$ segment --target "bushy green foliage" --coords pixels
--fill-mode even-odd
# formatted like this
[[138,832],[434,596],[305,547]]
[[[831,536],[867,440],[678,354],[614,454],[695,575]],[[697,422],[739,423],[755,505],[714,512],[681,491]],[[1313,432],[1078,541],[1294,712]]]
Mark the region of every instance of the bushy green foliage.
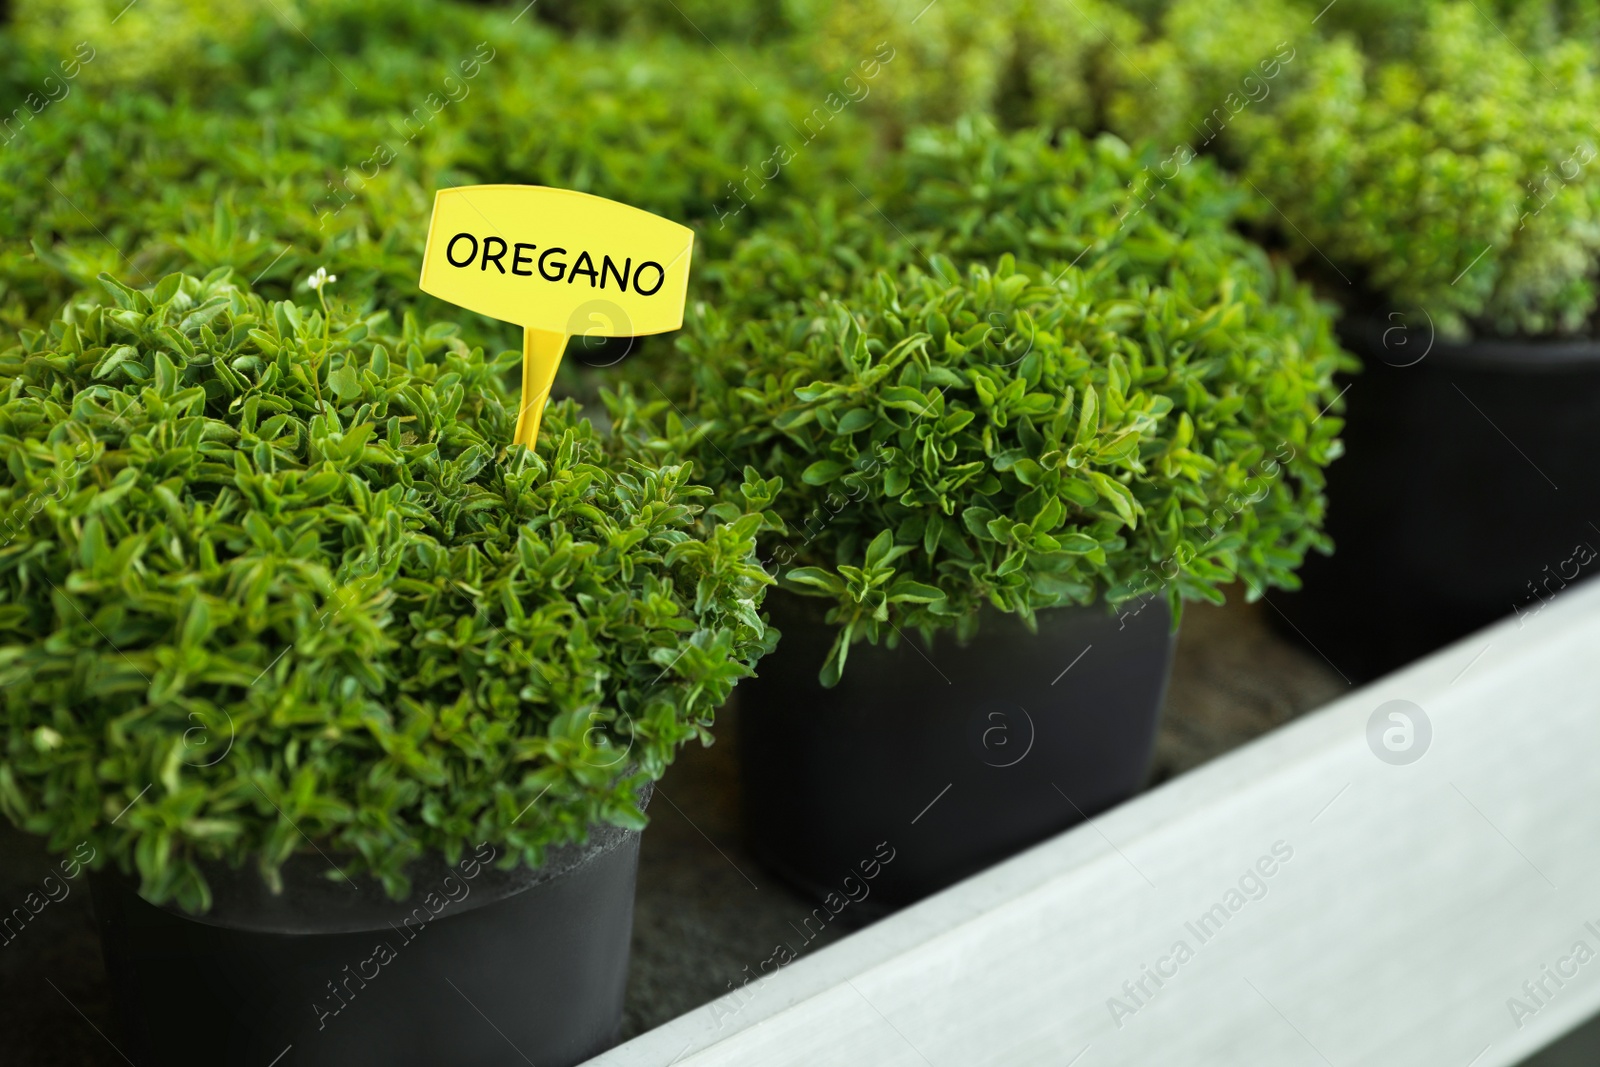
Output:
[[1297,59],[1305,49],[1322,47],[1318,34],[1296,0],[1176,0],[1165,9],[1149,36],[1109,57],[1104,117],[1107,127],[1127,139],[1152,138],[1169,145],[1187,144],[1197,151],[1216,151],[1229,143],[1226,133],[1235,116],[1247,108],[1271,107],[1298,81]]
[[896,55],[892,71],[863,105],[890,126],[891,136],[922,122],[945,122],[970,114],[993,114],[1009,125],[1093,127],[1098,122],[1095,86],[1108,59],[1140,37],[1140,20],[1109,0],[943,0],[931,5],[910,0],[868,0],[862,3],[839,4],[823,1],[804,3],[795,18],[803,28],[817,69],[843,71],[884,42]]
[[[752,551],[792,589],[830,598],[841,636],[823,678],[837,680],[852,641],[896,641],[905,627],[971,629],[984,602],[1015,613],[1152,594],[1219,600],[1224,582],[1286,586],[1307,548],[1323,547],[1321,469],[1338,451],[1332,370],[1345,364],[1311,295],[1233,231],[1245,197],[1192,154],[1048,131],[1176,116],[1114,93],[1144,72],[1139,18],[1108,0],[692,5],[462,5],[430,0],[275,2],[267,18],[203,12],[182,32],[163,31],[190,3],[148,0],[124,19],[130,50],[24,124],[0,157],[0,327],[17,340],[1,359],[0,677],[6,686],[0,809],[62,848],[84,839],[142,876],[147,897],[206,906],[199,861],[254,862],[268,879],[307,835],[352,873],[369,869],[399,894],[410,858],[491,838],[522,863],[600,820],[637,826],[635,799],[775,637],[755,616],[766,581]],[[418,327],[417,265],[433,189],[490,180],[585,188],[696,226],[696,304],[675,353],[656,341],[610,406],[617,433],[603,439],[566,404],[547,411],[538,454],[500,448],[514,421],[499,376],[515,362],[513,331],[450,309],[462,330]],[[106,20],[95,4],[27,5],[5,47],[8,94]],[[1234,75],[1222,34],[1188,3],[1168,23],[1209,43],[1177,77],[1194,102]],[[973,113],[1045,129],[1004,138],[984,124],[910,135],[915,122]],[[339,274],[328,314],[308,304],[303,278],[318,265]],[[85,292],[103,271],[160,285]],[[876,150],[905,142],[905,153],[880,167]]]
[[788,36],[795,28],[783,0],[542,0],[530,10],[538,19],[569,32],[611,36],[659,37],[676,36],[694,41],[709,40],[722,44],[732,41],[750,43]]
[[[274,18],[274,6],[267,0],[231,0],[227,3],[205,3],[198,0],[140,0],[136,5],[108,3],[100,0],[13,0],[11,24],[4,28],[26,53],[45,57],[70,55],[77,43],[87,41],[96,49],[98,65],[86,69],[83,83],[94,86],[158,86],[212,75],[224,68],[240,45],[251,37],[253,28]],[[296,10],[295,0],[284,0],[287,10]]]
[[591,824],[641,825],[636,790],[660,775],[681,743],[706,736],[713,712],[773,638],[756,614],[767,579],[752,557],[760,516],[746,513],[736,490],[709,511],[686,466],[645,466],[600,438],[569,401],[547,410],[537,452],[506,446],[516,413],[494,382],[505,361],[463,346],[450,327],[386,329],[382,316],[263,300],[219,270],[205,279],[174,275],[141,292],[107,279],[110,305],[77,304],[0,356],[0,516],[0,685],[5,703],[0,808],[17,825],[65,849],[82,840],[142,877],[144,896],[203,910],[210,900],[198,861],[252,862],[271,883],[281,863],[309,839],[347,874],[370,870],[396,896],[406,891],[405,864],[426,850],[454,859],[465,844],[501,843],[508,863],[538,864],[545,845],[580,839]]
[[[1595,277],[1600,248],[1600,176],[1594,115],[1600,112],[1595,50],[1588,42],[1570,41],[1540,50],[1509,39],[1472,3],[1442,3],[1428,7],[1426,24],[1404,60],[1372,61],[1344,38],[1303,51],[1303,83],[1274,109],[1247,111],[1236,120],[1243,171],[1293,224],[1283,234],[1308,262],[1327,256],[1353,281],[1376,291],[1384,302],[1401,310],[1424,309],[1445,333],[1560,334],[1589,330],[1596,303]],[[1263,220],[1276,221],[1275,211],[1263,207]]]
[[[432,0],[411,0],[380,12],[354,0],[320,10],[304,29],[328,56],[325,62],[296,30],[269,20],[231,54],[241,66],[199,95],[181,87],[142,91],[79,90],[27,121],[0,154],[0,197],[13,207],[0,221],[0,325],[37,327],[104,269],[151,282],[174,270],[204,273],[227,264],[270,296],[282,298],[316,266],[325,265],[369,298],[368,309],[441,311],[416,290],[417,265],[435,188],[479,182],[550,184],[611,196],[696,227],[702,240],[696,259],[726,246],[774,210],[786,195],[856,170],[872,144],[853,113],[837,115],[825,136],[799,147],[794,128],[817,102],[758,56],[727,45],[728,62],[684,42],[625,43],[565,39],[508,10],[483,11]],[[505,326],[462,314],[467,339],[494,347],[517,344]],[[791,162],[754,180],[779,144],[796,144]],[[403,49],[392,44],[409,29],[416,39]]]
[[1593,329],[1600,184],[1591,178],[1600,8],[1593,0],[1408,0],[1393,5],[1351,0],[1331,7],[1320,0],[1177,0],[1148,4],[1053,4],[1053,0],[939,3],[911,22],[914,7],[886,1],[864,5],[830,5],[804,18],[819,56],[841,57],[880,36],[897,50],[896,67],[861,105],[896,133],[912,123],[978,113],[993,115],[1004,125],[1105,130],[1215,154],[1267,194],[1250,217],[1281,234],[1303,260],[1343,288],[1346,277],[1365,292],[1351,301],[1426,308],[1444,333],[1561,334]]
[[[1293,571],[1309,547],[1325,548],[1321,468],[1338,453],[1334,370],[1348,365],[1312,295],[1231,229],[1242,199],[1208,162],[1129,150],[1121,141],[1028,133],[1005,138],[971,123],[954,132],[919,135],[880,193],[886,224],[867,206],[851,217],[822,204],[787,230],[752,236],[720,278],[730,301],[696,309],[671,365],[643,367],[651,380],[610,399],[619,430],[655,440],[664,458],[692,457],[712,485],[765,476],[765,495],[786,527],[763,540],[765,559],[789,588],[829,597],[840,637],[821,674],[827,684],[838,678],[853,640],[896,642],[904,628],[973,630],[983,602],[1030,619],[1039,608],[1164,592],[1177,608],[1185,597],[1220,601],[1225,582],[1294,587]],[[759,278],[777,298],[766,315],[736,296]]]
[[[1316,28],[1329,37],[1347,33],[1358,40],[1364,53],[1383,59],[1411,57],[1427,32],[1427,25],[1441,0],[1343,0],[1329,8],[1323,0],[1292,0],[1307,21],[1322,13]],[[1592,41],[1600,30],[1600,4],[1593,0],[1472,0],[1479,19],[1523,48],[1545,49],[1565,39]]]

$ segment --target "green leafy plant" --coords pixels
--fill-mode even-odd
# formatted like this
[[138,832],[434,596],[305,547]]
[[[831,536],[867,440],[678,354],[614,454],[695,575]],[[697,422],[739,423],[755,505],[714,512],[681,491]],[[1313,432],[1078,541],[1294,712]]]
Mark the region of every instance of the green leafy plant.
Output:
[[565,31],[605,36],[680,37],[694,41],[709,40],[721,43],[758,41],[784,37],[794,30],[785,4],[768,0],[543,0],[530,12],[539,19]]
[[847,68],[855,57],[868,55],[882,42],[896,54],[892,71],[862,104],[885,122],[893,139],[919,123],[950,121],[970,114],[990,115],[1011,126],[1042,125],[1092,128],[1098,124],[1099,86],[1109,59],[1138,40],[1143,32],[1140,20],[1119,4],[1105,0],[945,0],[929,5],[882,0],[845,4],[805,1],[794,16],[811,64],[820,70]]
[[1187,144],[1196,151],[1219,152],[1231,162],[1229,128],[1240,111],[1275,107],[1298,81],[1301,53],[1323,46],[1314,19],[1318,11],[1307,12],[1297,0],[1173,0],[1139,43],[1131,44],[1108,57],[1103,83],[1105,126],[1128,140],[1151,138],[1168,145]]
[[84,73],[85,86],[157,84],[201,79],[219,73],[239,44],[250,37],[252,28],[272,19],[273,7],[264,0],[240,0],[227,4],[208,4],[192,0],[141,0],[137,6],[120,7],[95,0],[65,0],[49,3],[38,0],[14,0],[7,32],[28,54],[69,56],[80,42],[89,42],[105,53]]
[[[1243,175],[1258,186],[1292,224],[1283,236],[1309,265],[1328,257],[1349,280],[1371,290],[1377,303],[1403,311],[1424,308],[1445,334],[1567,334],[1593,332],[1600,239],[1600,138],[1592,121],[1600,102],[1596,52],[1588,42],[1570,40],[1538,48],[1534,39],[1517,43],[1471,2],[1428,5],[1424,26],[1403,57],[1369,58],[1350,37],[1303,50],[1304,82],[1275,109],[1245,112],[1236,122]],[[1262,221],[1280,227],[1273,208],[1262,209]]]
[[[1318,16],[1316,27],[1327,35],[1352,34],[1366,54],[1383,59],[1402,58],[1413,55],[1419,41],[1425,39],[1428,24],[1441,0],[1344,0],[1330,8],[1316,0],[1288,0],[1298,7],[1306,21]],[[1600,4],[1594,0],[1473,0],[1478,18],[1523,48],[1543,50],[1564,39],[1591,40],[1600,28]]]
[[[1322,467],[1338,454],[1334,371],[1352,364],[1331,339],[1328,316],[1307,290],[1231,229],[1244,199],[1208,162],[1131,150],[1120,141],[1027,133],[1004,138],[980,123],[914,137],[898,170],[878,190],[889,225],[822,205],[786,230],[752,236],[720,277],[728,301],[696,308],[671,364],[642,367],[652,381],[609,398],[618,429],[653,441],[663,458],[693,457],[712,485],[766,478],[764,494],[784,528],[763,537],[764,561],[790,590],[829,598],[839,637],[821,672],[825,685],[840,678],[852,641],[896,642],[904,629],[974,631],[983,603],[1031,620],[1038,609],[1164,593],[1177,609],[1185,597],[1221,601],[1223,584],[1240,579],[1256,597],[1268,586],[1295,586],[1293,571],[1309,547],[1326,549]],[[737,296],[757,277],[776,295],[767,316]]]
[[370,871],[395,896],[407,891],[406,864],[426,850],[454,860],[464,847],[493,840],[510,864],[538,865],[546,845],[581,840],[591,824],[643,825],[636,797],[688,739],[707,740],[713,711],[773,640],[756,613],[768,580],[752,557],[761,518],[731,494],[711,508],[685,465],[642,464],[625,442],[603,440],[569,401],[548,409],[537,451],[507,446],[516,413],[495,385],[510,354],[488,359],[444,326],[385,329],[383,315],[263,300],[219,270],[203,279],[175,274],[142,291],[105,278],[110,303],[80,302],[0,356],[0,516],[0,680],[5,692],[0,811],[60,849],[82,841],[141,878],[144,896],[201,911],[209,905],[205,863],[254,864],[271,884],[286,857],[312,843],[347,875]]
[[[433,193],[437,188],[488,181],[554,185],[614,197],[697,228],[696,259],[725,249],[795,192],[858,170],[873,144],[853,112],[834,117],[826,136],[800,147],[792,127],[821,97],[798,87],[761,53],[727,45],[728,61],[684,41],[623,42],[568,39],[510,11],[423,0],[388,6],[347,0],[305,12],[303,29],[330,58],[308,64],[310,46],[294,27],[269,19],[226,53],[233,66],[196,94],[178,76],[166,83],[79,88],[20,125],[0,156],[0,195],[12,208],[0,221],[0,326],[39,328],[103,270],[151,283],[173,270],[201,274],[228,265],[272,298],[300,297],[291,287],[318,265],[327,265],[364,297],[364,308],[400,314],[420,306],[416,272]],[[464,337],[493,349],[521,343],[504,324],[462,315]],[[794,147],[787,164],[772,165],[779,144]],[[54,43],[35,49],[43,61],[55,62]]]

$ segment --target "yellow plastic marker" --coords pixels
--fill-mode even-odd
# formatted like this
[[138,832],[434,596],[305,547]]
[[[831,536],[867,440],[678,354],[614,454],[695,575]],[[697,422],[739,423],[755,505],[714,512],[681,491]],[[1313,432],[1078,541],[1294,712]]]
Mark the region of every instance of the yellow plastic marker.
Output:
[[512,443],[533,447],[542,414],[570,335],[608,337],[640,336],[678,329],[682,324],[693,242],[691,229],[636,208],[582,192],[535,186],[483,185],[438,190],[422,265],[420,288],[425,292],[483,315],[524,326],[524,358],[519,416]]

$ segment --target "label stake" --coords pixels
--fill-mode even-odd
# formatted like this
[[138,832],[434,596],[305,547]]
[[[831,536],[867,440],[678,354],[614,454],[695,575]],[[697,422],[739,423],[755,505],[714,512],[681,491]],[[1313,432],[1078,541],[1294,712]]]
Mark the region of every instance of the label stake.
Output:
[[489,317],[524,327],[521,393],[512,443],[534,448],[542,415],[570,337],[635,337],[681,328],[693,243],[691,229],[631,206],[576,191],[523,185],[479,185],[437,191],[419,281],[422,291]]

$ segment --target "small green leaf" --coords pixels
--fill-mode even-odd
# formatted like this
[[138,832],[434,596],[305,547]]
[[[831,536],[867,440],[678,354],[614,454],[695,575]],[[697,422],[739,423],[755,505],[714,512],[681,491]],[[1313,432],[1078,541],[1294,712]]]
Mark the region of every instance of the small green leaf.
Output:
[[842,416],[838,422],[837,432],[841,435],[848,435],[870,427],[878,420],[877,412],[867,408],[857,408],[849,411]]
[[1111,504],[1117,515],[1129,526],[1135,525],[1138,504],[1127,487],[1101,472],[1091,471],[1088,476],[1103,499]]
[[825,485],[837,479],[848,469],[844,464],[829,460],[820,460],[809,465],[801,474],[801,480],[808,485]]
[[1100,548],[1100,544],[1093,536],[1080,532],[1073,532],[1062,535],[1057,538],[1061,551],[1071,554],[1084,554],[1093,552]]
[[1080,407],[1079,421],[1074,440],[1075,445],[1086,446],[1092,440],[1099,430],[1099,412],[1098,393],[1092,385],[1083,389]]
[[127,361],[137,359],[137,350],[131,345],[121,345],[110,349],[95,366],[92,376],[97,379],[109,377],[116,368]]
[[844,583],[837,575],[818,567],[803,567],[786,571],[783,578],[790,583],[814,587],[836,596],[842,596],[846,588]]
[[890,587],[887,598],[890,603],[903,602],[925,604],[943,600],[946,596],[940,588],[912,580],[908,577],[896,578]]
[[866,567],[869,569],[882,566],[892,558],[892,553],[895,546],[892,531],[888,530],[882,530],[874,537],[868,546],[865,555]]
[[331,391],[341,400],[352,400],[361,394],[361,387],[355,367],[351,363],[347,362],[328,375],[328,385]]
[[151,292],[151,302],[158,306],[167,304],[178,292],[184,277],[178,273],[171,273],[162,278]]

